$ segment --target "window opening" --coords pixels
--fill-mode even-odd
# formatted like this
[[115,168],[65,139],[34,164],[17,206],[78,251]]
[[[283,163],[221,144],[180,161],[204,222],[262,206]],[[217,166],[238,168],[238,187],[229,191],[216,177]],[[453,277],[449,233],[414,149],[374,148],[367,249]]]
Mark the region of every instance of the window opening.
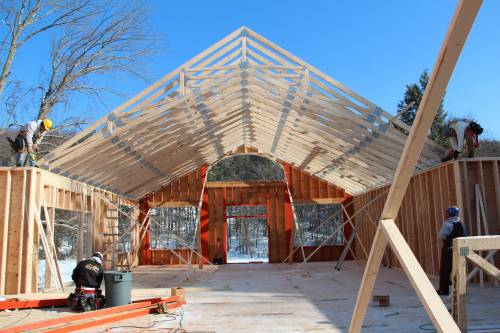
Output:
[[[302,241],[302,246],[316,246],[320,245],[329,237],[337,231],[335,235],[328,240],[325,245],[341,245],[344,243],[343,222],[342,206],[339,204],[295,204],[294,207],[296,213],[299,229],[295,238],[295,246],[300,246]],[[331,216],[332,216],[328,221],[323,222]]]
[[195,235],[198,222],[198,209],[194,206],[185,206],[181,207],[153,208],[150,212],[152,219],[159,223],[151,223],[151,236],[150,249],[176,249],[187,248],[192,245]]
[[226,206],[227,240],[227,263],[246,263],[258,261],[265,262],[269,261],[267,210],[266,205],[246,205],[242,206]]

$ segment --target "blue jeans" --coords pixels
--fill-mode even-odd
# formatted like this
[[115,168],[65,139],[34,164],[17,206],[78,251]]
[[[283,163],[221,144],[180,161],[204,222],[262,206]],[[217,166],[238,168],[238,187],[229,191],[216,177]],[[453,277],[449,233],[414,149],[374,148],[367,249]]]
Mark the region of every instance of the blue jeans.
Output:
[[36,166],[36,162],[34,153],[28,153],[27,151],[24,151],[16,153],[16,166],[20,167],[25,166],[29,166],[31,167]]

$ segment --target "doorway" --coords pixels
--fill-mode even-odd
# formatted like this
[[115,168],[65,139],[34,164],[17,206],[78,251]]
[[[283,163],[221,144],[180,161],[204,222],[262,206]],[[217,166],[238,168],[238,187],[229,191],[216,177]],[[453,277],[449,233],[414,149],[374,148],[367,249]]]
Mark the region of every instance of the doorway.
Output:
[[268,232],[267,209],[267,205],[235,205],[226,207],[226,219],[227,259],[227,263],[240,263],[269,262],[269,247]]

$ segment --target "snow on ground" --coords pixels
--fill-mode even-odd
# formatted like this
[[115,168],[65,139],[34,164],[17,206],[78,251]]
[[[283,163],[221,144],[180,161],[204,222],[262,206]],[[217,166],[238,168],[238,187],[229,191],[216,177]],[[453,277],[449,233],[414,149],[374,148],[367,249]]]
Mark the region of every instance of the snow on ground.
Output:
[[[72,281],[71,277],[73,270],[76,266],[77,262],[76,258],[68,258],[64,259],[58,260],[62,278],[64,283],[70,282]],[[45,259],[40,259],[38,262],[38,286],[39,290],[45,289],[45,267],[46,263]]]
[[259,262],[268,263],[270,259],[266,258],[256,258],[238,257],[233,257],[229,258],[228,256],[227,263],[251,263],[249,262],[255,263]]

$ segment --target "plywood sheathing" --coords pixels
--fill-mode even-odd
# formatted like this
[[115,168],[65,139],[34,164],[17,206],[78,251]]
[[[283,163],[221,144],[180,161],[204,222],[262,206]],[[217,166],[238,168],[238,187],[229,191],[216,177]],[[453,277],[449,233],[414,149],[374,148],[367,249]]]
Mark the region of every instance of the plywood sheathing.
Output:
[[[489,232],[493,235],[500,234],[500,202],[497,198],[500,194],[500,183],[496,175],[500,166],[500,159],[473,159],[461,160],[447,163],[420,173],[412,177],[396,219],[396,223],[426,273],[430,275],[439,275],[441,243],[438,237],[439,230],[445,218],[445,209],[456,204],[462,211],[463,221],[471,236],[477,235],[477,229],[476,202],[474,193],[475,183],[484,188],[483,197],[485,198],[486,212]],[[365,246],[370,246],[377,227],[366,219],[358,231],[361,240]],[[378,189],[354,196],[354,211],[358,209],[389,187],[385,186]],[[368,218],[379,221],[386,195],[383,195],[378,202],[367,209]],[[397,260],[391,260],[391,264],[397,267],[401,267]],[[500,264],[500,256],[496,255],[496,262]],[[362,252],[358,250],[356,253],[362,256]],[[393,255],[389,256],[394,259]]]

